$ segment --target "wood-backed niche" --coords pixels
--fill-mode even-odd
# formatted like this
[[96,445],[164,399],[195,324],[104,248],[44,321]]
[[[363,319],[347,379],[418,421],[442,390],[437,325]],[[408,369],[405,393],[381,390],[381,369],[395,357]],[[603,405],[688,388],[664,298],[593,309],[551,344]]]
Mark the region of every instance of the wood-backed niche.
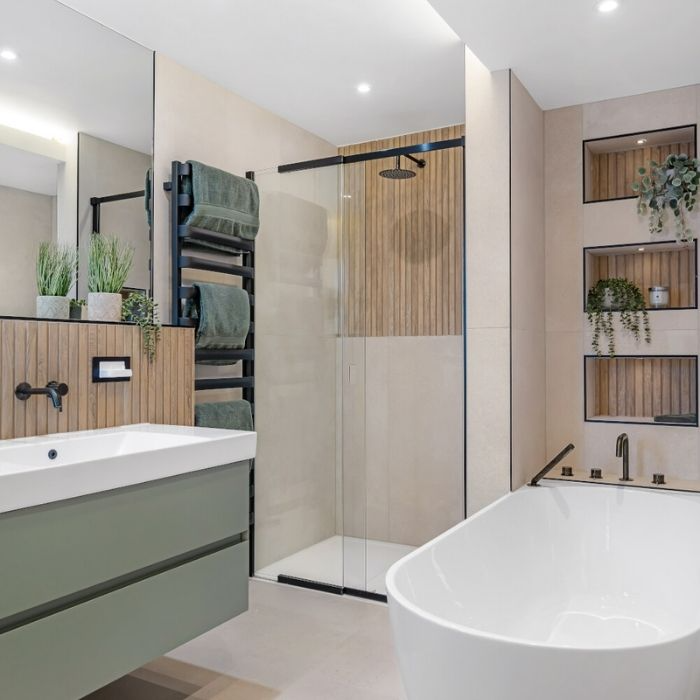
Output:
[[692,157],[696,156],[696,127],[692,125],[609,137],[584,141],[583,145],[584,173],[584,203],[589,203],[636,197],[631,185],[639,179],[638,168],[643,167],[648,168],[650,161],[662,162],[669,154],[685,154]]
[[637,423],[660,425],[684,425],[697,426],[697,356],[628,356],[604,357],[586,356],[585,361],[586,403],[586,421]]
[[[147,422],[165,424],[193,425],[194,363],[193,329],[163,327],[156,360],[150,363],[143,353],[141,331],[136,326],[124,324],[74,323],[36,320],[2,319],[0,325],[0,438],[26,437],[51,433],[93,429]],[[93,356],[131,356],[133,376],[129,382],[92,383],[92,360]],[[69,393],[64,399],[63,412],[56,411],[45,396],[33,396],[27,401],[20,401],[13,395],[16,385],[26,380],[33,386],[44,386],[51,380],[68,383]]]

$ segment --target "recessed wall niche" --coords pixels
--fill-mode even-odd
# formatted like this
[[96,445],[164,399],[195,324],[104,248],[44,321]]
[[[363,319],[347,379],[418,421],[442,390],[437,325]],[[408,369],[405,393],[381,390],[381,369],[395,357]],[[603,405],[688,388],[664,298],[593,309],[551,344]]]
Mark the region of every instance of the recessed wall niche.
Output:
[[[653,243],[642,243],[592,247],[584,248],[584,293],[583,297],[585,310],[588,291],[601,279],[624,278],[637,285],[646,299],[648,310],[697,309],[697,241],[678,243],[674,241]],[[650,302],[649,287],[667,287],[668,304],[662,307],[655,306]]]
[[650,160],[661,162],[670,154],[685,154],[696,157],[696,125],[689,125],[665,129],[607,137],[583,142],[584,192],[583,203],[589,203],[632,198],[637,197],[631,188],[632,183],[638,179],[638,168],[648,166]]
[[608,357],[586,356],[584,360],[585,388],[585,420],[591,422],[607,422],[636,423],[656,425],[698,426],[697,407],[697,356],[693,355],[679,356],[624,356]]

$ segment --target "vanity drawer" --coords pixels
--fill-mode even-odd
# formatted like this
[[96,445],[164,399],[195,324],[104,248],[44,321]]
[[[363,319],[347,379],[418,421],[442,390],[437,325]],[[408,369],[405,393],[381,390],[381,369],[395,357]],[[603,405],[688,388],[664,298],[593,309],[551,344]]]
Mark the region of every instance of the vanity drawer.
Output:
[[170,478],[0,515],[0,559],[3,563],[3,576],[0,585],[0,626],[10,616],[186,553],[247,531],[249,503],[249,463],[245,461]]
[[133,584],[0,635],[0,673],[2,696],[14,700],[37,700],[44,697],[53,700],[75,700],[123,675],[246,610],[248,605],[248,542],[242,543]]

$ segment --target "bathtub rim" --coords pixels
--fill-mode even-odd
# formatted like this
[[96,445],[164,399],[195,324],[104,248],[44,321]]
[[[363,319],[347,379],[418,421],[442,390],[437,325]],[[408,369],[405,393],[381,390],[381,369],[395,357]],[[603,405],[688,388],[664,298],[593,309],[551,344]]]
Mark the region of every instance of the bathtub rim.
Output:
[[[416,616],[442,628],[475,638],[516,646],[552,650],[560,652],[603,652],[607,653],[656,648],[681,642],[700,633],[700,627],[668,637],[659,642],[634,644],[622,646],[579,646],[557,645],[514,637],[481,630],[451,621],[421,608],[400,592],[396,580],[397,573],[405,563],[419,556],[434,545],[447,538],[454,532],[467,526],[469,522],[484,515],[521,491],[534,487],[525,485],[502,496],[470,517],[460,522],[410,553],[392,565],[386,575],[385,579],[388,601],[403,607]],[[637,490],[633,487],[611,484],[588,484],[584,482],[566,482],[553,479],[542,479],[541,487],[547,486],[566,489],[576,487],[583,489],[602,488],[609,490]],[[700,493],[690,492],[675,492],[668,490],[660,494],[667,497],[675,493],[700,499]]]

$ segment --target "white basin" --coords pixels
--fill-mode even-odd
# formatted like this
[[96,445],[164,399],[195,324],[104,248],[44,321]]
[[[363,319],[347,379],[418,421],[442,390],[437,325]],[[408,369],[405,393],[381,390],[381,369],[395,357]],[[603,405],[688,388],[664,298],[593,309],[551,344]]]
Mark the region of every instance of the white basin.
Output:
[[48,435],[37,437],[0,441],[0,513],[128,486],[255,458],[257,433],[206,428],[163,425],[139,424],[106,429]]

